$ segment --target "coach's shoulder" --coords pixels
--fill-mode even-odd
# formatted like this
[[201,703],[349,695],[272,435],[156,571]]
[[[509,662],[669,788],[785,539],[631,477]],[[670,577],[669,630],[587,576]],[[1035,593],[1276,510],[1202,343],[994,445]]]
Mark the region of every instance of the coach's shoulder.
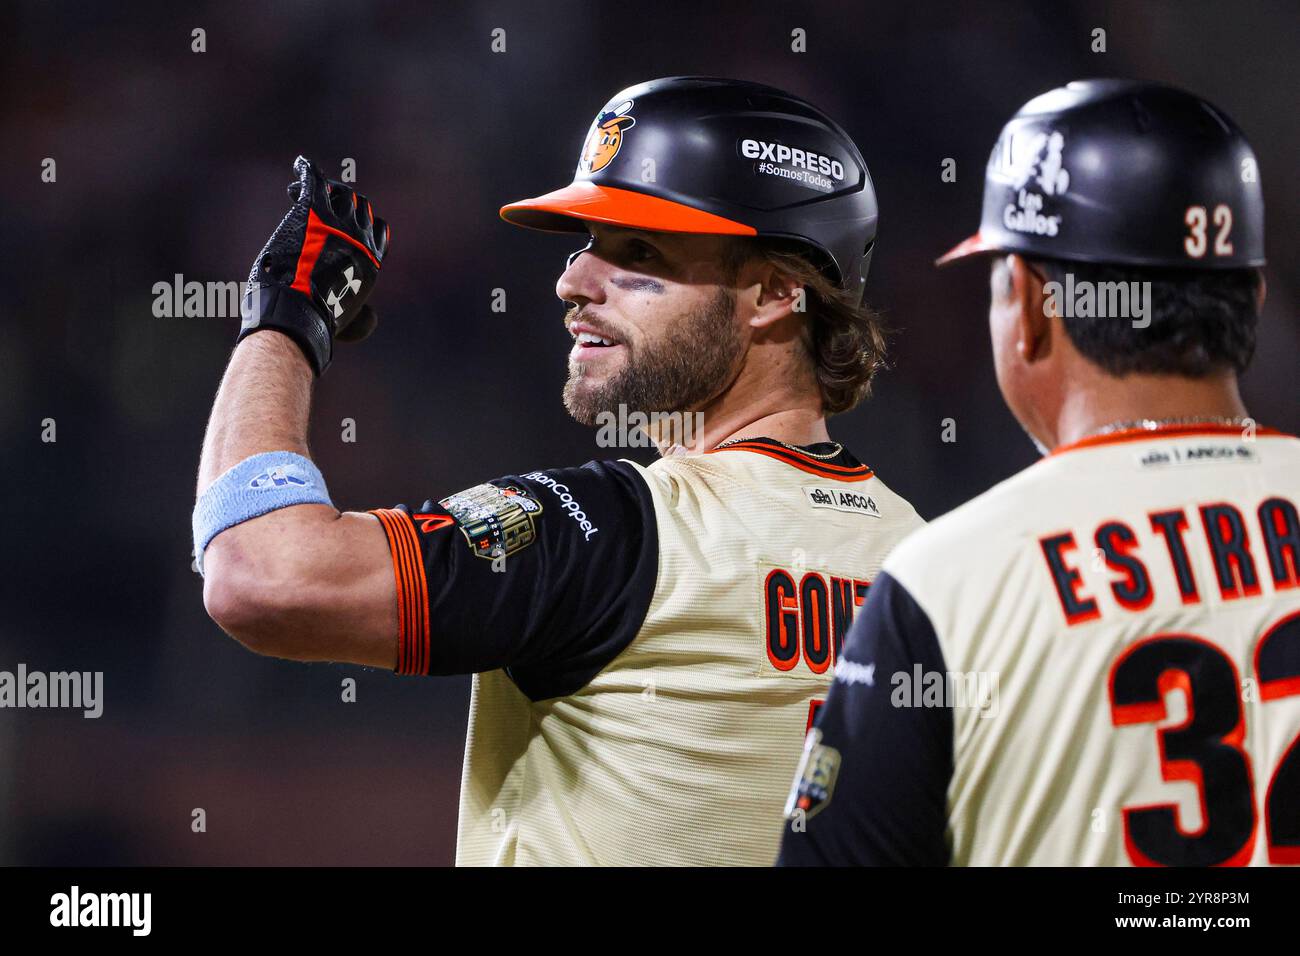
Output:
[[925,586],[931,588],[960,583],[981,569],[1004,567],[1000,560],[1018,548],[1032,531],[1035,515],[1041,515],[1043,508],[1050,505],[1050,488],[1044,485],[1042,469],[1032,466],[1003,481],[945,514],[926,523],[904,540],[889,556],[883,567],[895,578],[909,584],[909,589]]

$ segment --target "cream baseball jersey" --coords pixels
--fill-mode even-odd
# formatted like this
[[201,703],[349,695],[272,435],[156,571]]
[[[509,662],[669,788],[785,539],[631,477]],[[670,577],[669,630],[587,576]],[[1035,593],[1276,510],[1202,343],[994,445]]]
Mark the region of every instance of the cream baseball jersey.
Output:
[[1300,862],[1300,439],[1260,429],[1206,425],[1117,432],[1069,445],[921,530],[890,556],[851,632],[832,689],[809,738],[789,803],[781,862],[958,865],[1229,865]]
[[783,804],[813,713],[823,698],[845,636],[886,554],[921,522],[911,507],[854,457],[831,443],[798,448],[767,439],[749,439],[700,454],[663,458],[647,468],[622,460],[508,476],[409,511],[378,510],[393,553],[400,609],[400,674],[474,673],[458,832],[457,864],[628,865],[770,864],[778,849]]

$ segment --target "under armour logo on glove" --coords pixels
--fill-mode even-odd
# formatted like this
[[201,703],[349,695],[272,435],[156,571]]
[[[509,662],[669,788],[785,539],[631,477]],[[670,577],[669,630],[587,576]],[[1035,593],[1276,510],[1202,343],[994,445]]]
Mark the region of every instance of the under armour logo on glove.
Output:
[[293,164],[298,179],[288,187],[293,205],[254,263],[242,309],[243,320],[239,340],[261,329],[276,329],[296,340],[318,376],[332,360],[333,341],[361,341],[374,330],[378,318],[366,302],[389,246],[389,229],[385,220],[375,218],[369,201],[345,184],[327,179],[316,165],[300,155]]
[[327,299],[327,303],[331,309],[335,318],[342,315],[343,309],[340,303],[342,298],[350,292],[354,293],[358,292],[361,286],[361,280],[353,278],[355,269],[349,265],[344,271],[345,285],[339,292],[330,292]]

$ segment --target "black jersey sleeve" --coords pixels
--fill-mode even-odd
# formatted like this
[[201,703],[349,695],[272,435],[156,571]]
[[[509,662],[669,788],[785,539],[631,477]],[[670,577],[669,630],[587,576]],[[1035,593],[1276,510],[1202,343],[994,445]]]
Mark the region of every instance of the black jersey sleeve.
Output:
[[929,676],[946,674],[941,648],[927,615],[901,584],[883,571],[872,583],[863,611],[852,625],[828,695],[808,739],[789,802],[779,865],[946,865],[950,858],[947,837],[947,791],[953,771],[953,716],[949,699],[932,700],[913,693],[912,684]]
[[427,675],[459,674],[504,669],[520,689],[534,701],[570,694],[585,685],[637,635],[653,597],[658,566],[657,528],[650,491],[636,467],[627,462],[609,461],[502,477],[423,505],[413,513],[406,505],[372,511],[387,532],[398,590],[400,650],[396,673]]

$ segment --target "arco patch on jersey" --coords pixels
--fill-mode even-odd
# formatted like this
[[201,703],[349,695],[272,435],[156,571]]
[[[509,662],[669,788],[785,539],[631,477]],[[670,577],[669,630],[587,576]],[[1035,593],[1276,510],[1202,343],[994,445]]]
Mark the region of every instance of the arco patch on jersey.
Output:
[[882,515],[873,497],[860,492],[831,486],[803,486],[803,491],[811,508],[823,508],[881,518]]
[[443,499],[439,503],[455,520],[475,556],[491,560],[513,554],[532,544],[536,539],[535,520],[543,511],[542,505],[522,486],[513,483],[500,486],[486,482]]
[[841,761],[840,752],[835,748],[822,744],[822,730],[814,727],[807,736],[804,750],[796,772],[795,780],[785,808],[785,816],[797,824],[813,816],[830,802]]
[[601,170],[611,162],[620,150],[625,131],[635,125],[635,120],[629,113],[633,105],[633,100],[626,100],[616,105],[602,110],[594,120],[585,141],[579,162],[579,173],[591,173]]

